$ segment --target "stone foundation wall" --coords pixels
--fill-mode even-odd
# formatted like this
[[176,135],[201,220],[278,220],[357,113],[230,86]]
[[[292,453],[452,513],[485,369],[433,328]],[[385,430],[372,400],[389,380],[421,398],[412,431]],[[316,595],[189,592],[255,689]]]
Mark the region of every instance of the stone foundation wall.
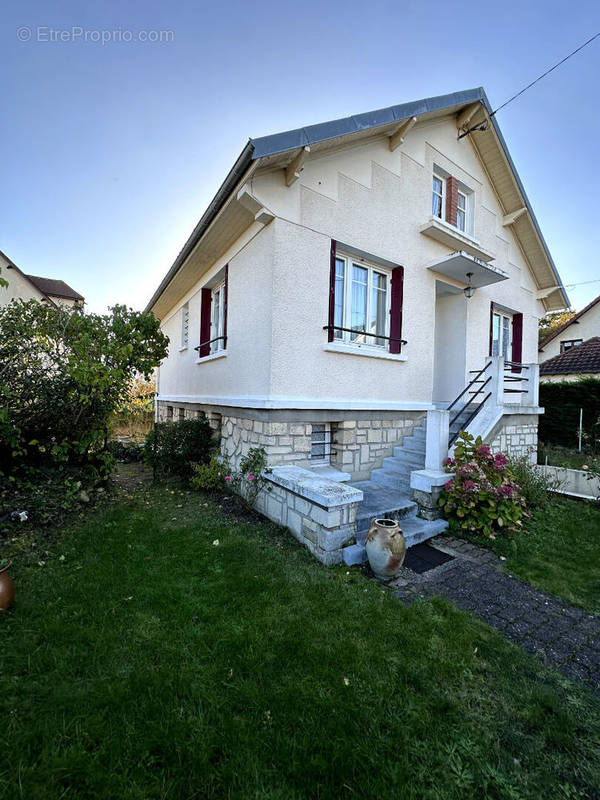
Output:
[[221,447],[234,468],[238,467],[240,460],[251,447],[264,447],[269,466],[291,464],[305,468],[311,468],[311,436],[313,423],[329,422],[331,426],[331,465],[341,471],[349,473],[353,480],[367,480],[372,470],[381,467],[383,458],[393,455],[393,447],[402,444],[403,440],[424,417],[424,412],[399,412],[335,411],[263,411],[252,409],[231,409],[158,401],[158,420],[162,421],[170,418],[178,420],[181,408],[186,418],[205,414],[212,427],[221,431]]
[[538,417],[534,415],[506,415],[502,420],[500,428],[492,433],[492,438],[489,444],[493,453],[502,452],[511,457],[520,458],[525,456],[533,464],[537,463],[538,425]]

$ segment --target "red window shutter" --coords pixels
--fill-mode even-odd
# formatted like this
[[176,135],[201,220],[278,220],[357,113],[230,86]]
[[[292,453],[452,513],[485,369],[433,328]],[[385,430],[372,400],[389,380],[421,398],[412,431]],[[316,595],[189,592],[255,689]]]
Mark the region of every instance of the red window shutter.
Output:
[[200,331],[200,340],[199,357],[209,356],[210,352],[211,326],[211,312],[212,290],[204,287],[201,291],[201,308]]
[[490,315],[489,338],[489,356],[492,356],[493,352],[493,327],[494,309],[494,305],[493,300],[490,304]]
[[[522,351],[523,329],[523,313],[513,313],[512,332],[512,351],[511,358],[514,363],[518,364],[522,363]],[[521,372],[520,368],[513,366],[512,368],[512,372]]]
[[226,349],[227,347],[227,333],[228,311],[228,290],[229,268],[228,263],[225,267],[224,297],[224,310],[223,333],[224,338],[223,343],[223,348]]
[[336,266],[336,241],[331,239],[330,256],[330,284],[329,295],[328,318],[328,342],[334,342],[334,329],[333,327],[335,319],[335,288]]
[[446,181],[446,221],[455,227],[457,223],[458,199],[458,181],[454,176],[449,176]]
[[402,320],[403,300],[403,282],[404,268],[400,266],[393,269],[391,283],[390,333],[389,353],[401,353]]

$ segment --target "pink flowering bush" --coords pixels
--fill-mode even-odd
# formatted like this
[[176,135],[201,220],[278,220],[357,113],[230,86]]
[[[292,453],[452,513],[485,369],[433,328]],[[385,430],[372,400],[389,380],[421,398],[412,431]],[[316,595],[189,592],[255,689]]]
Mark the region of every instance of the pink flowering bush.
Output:
[[529,516],[521,488],[516,482],[508,459],[503,453],[493,454],[488,446],[483,443],[481,437],[474,438],[471,434],[463,432],[458,437],[453,458],[447,458],[444,463],[445,470],[453,475],[445,485],[439,503],[442,507],[451,531],[457,533],[478,533],[493,539],[500,532],[508,533],[519,529],[522,525],[523,518]]
[[240,461],[240,466],[239,470],[232,469],[226,456],[222,455],[213,457],[208,464],[193,464],[194,476],[191,482],[194,488],[207,491],[228,491],[241,496],[250,507],[254,507],[259,493],[264,488],[265,480],[263,473],[266,467],[266,455],[263,448],[251,448],[248,452]]

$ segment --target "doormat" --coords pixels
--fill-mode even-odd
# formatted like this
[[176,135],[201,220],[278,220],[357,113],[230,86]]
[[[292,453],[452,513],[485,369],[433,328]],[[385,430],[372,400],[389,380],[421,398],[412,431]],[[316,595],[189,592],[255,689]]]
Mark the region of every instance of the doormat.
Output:
[[454,559],[454,557],[426,543],[422,543],[410,547],[407,551],[405,560],[403,566],[419,574],[422,574]]

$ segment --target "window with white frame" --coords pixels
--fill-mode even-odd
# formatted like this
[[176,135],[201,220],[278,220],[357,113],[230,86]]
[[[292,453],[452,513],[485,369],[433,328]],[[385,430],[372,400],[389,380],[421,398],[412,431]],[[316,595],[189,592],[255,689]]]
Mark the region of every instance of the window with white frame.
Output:
[[456,227],[460,230],[465,232],[467,229],[468,197],[466,193],[458,190],[457,195],[457,220]]
[[330,464],[331,450],[331,427],[329,423],[312,424],[311,443],[311,460],[313,463],[326,464]]
[[187,302],[181,309],[181,348],[187,348],[189,339],[189,306]]
[[211,353],[215,353],[225,349],[225,343],[224,339],[225,331],[226,299],[225,280],[212,290],[211,315]]
[[432,183],[432,215],[441,219],[445,219],[445,213],[444,208],[445,202],[445,179],[434,173]]
[[512,345],[512,316],[501,312],[494,312],[492,323],[492,356],[502,356],[505,360],[510,360],[511,349]]
[[337,254],[335,261],[335,281],[334,326],[339,326],[334,331],[334,340],[359,346],[386,347],[386,341],[383,337],[389,336],[390,280],[390,273],[379,267],[343,254]]
[[562,340],[560,343],[560,352],[563,353],[569,350],[582,344],[584,339],[575,339],[573,340]]

